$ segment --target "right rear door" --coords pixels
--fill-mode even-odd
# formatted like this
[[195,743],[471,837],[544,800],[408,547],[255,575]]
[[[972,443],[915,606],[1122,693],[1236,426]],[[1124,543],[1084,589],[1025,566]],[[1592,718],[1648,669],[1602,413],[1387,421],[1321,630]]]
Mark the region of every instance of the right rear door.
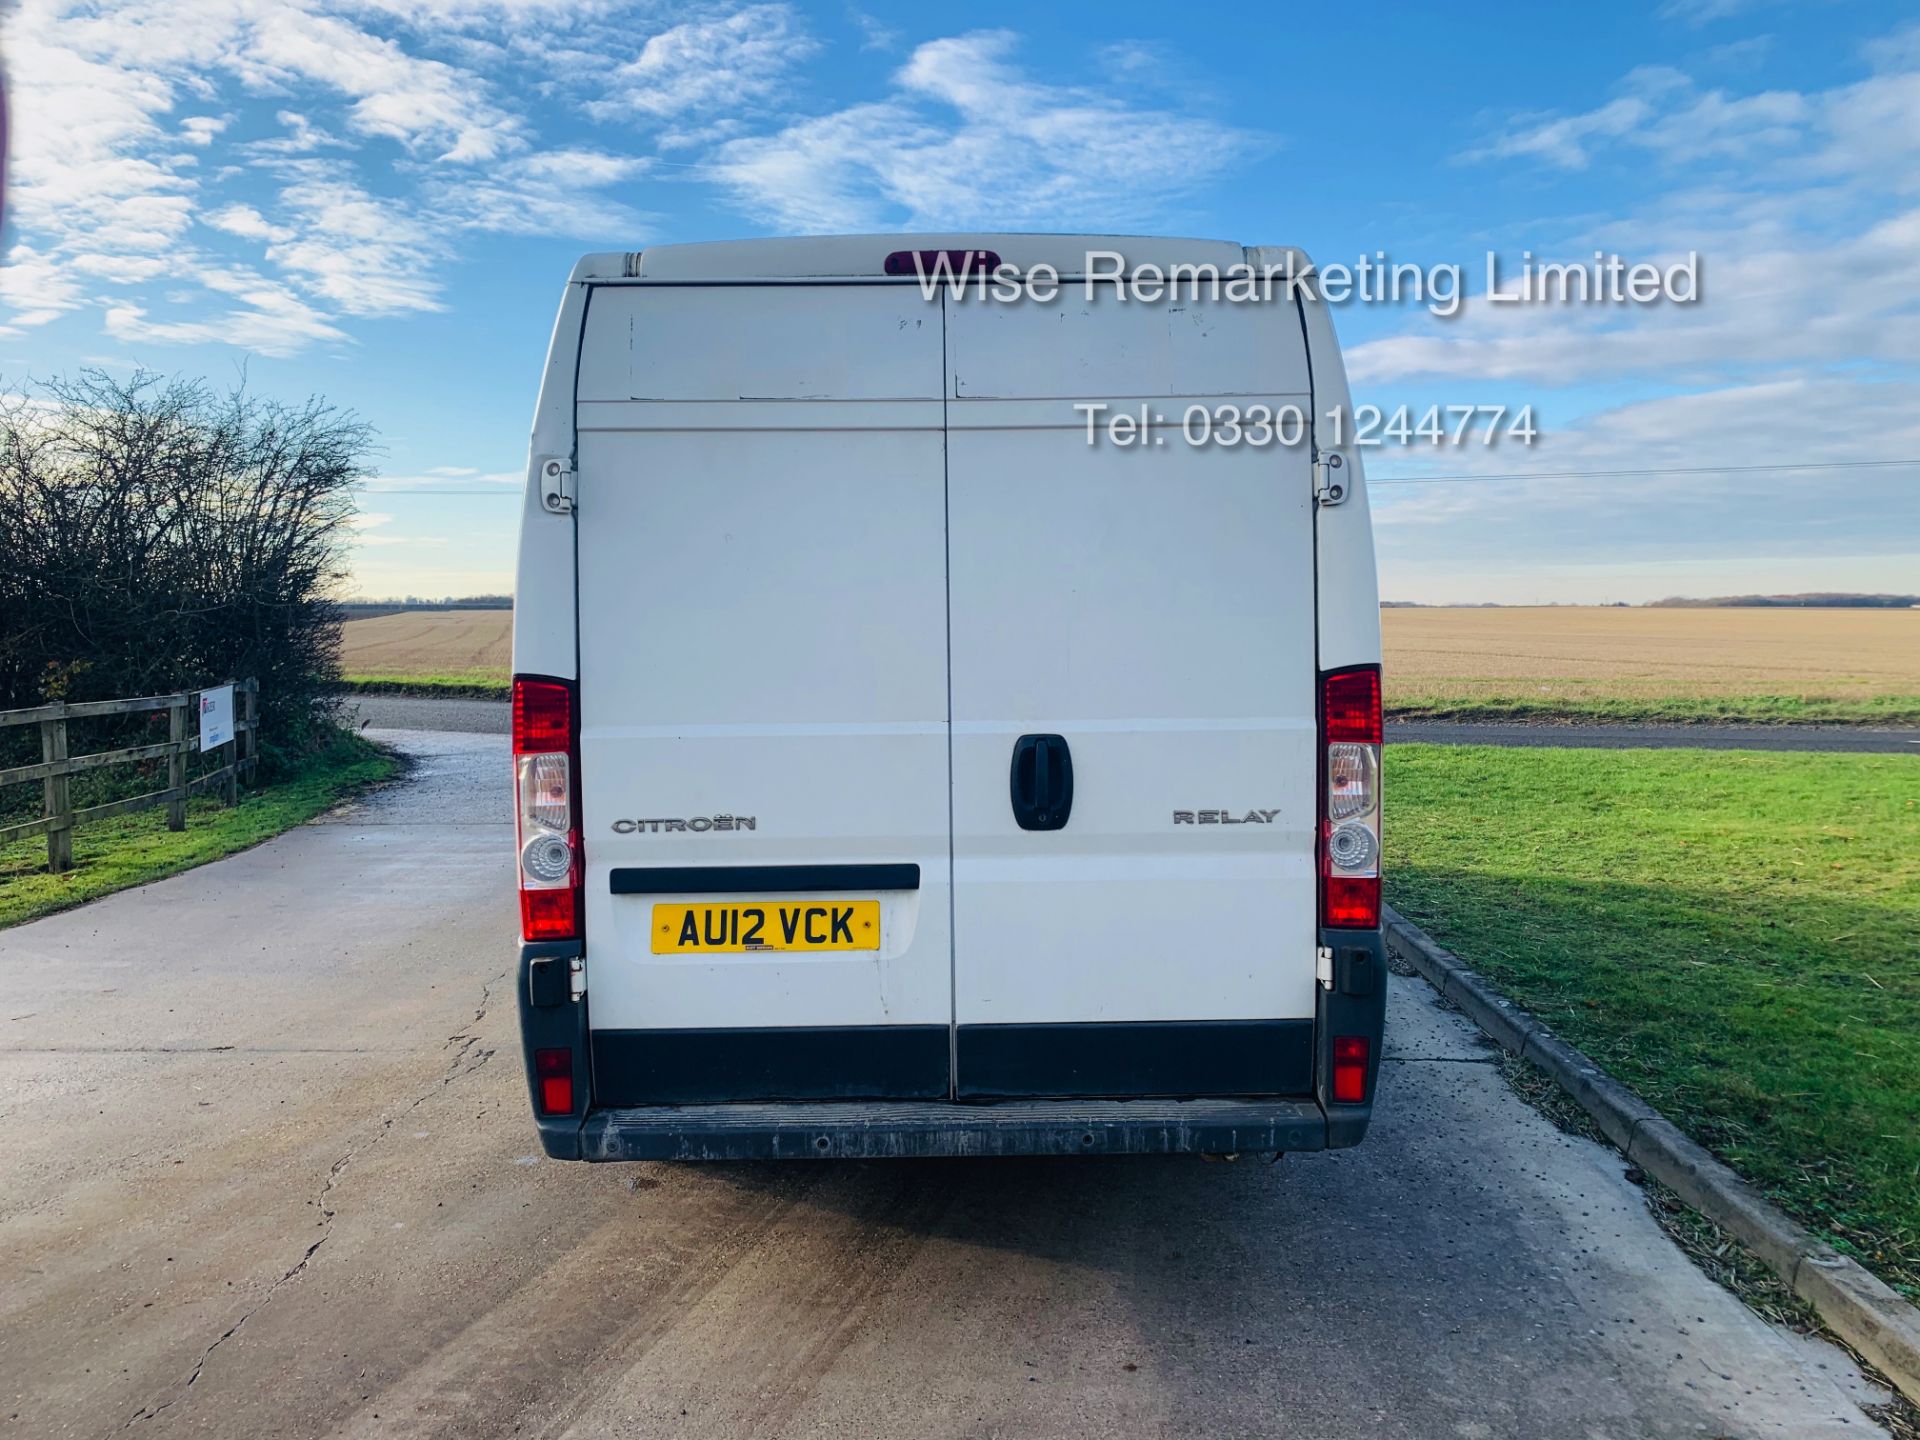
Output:
[[[949,302],[946,307],[948,552],[953,788],[953,919],[956,1094],[963,1097],[1305,1093],[1311,1089],[1317,911],[1314,840],[1317,816],[1315,594],[1310,458],[1306,445],[1206,443],[1190,444],[1181,423],[1189,408],[1310,406],[1305,345],[1290,305],[1127,305],[1108,294],[1047,307]],[[1023,737],[1072,767],[1071,812],[1062,829],[1023,829],[1015,802],[1034,799],[1032,759],[1021,777],[1014,758]],[[1164,419],[1141,446],[1089,443],[1079,401]]]

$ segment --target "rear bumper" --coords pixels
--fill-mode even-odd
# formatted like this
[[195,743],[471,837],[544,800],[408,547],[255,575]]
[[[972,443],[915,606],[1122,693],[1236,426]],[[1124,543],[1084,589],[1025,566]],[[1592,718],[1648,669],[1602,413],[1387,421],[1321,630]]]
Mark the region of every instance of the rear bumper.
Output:
[[[587,997],[568,998],[564,961],[580,951],[571,941],[522,945],[518,989],[525,1057],[542,1146],[551,1158],[572,1160],[852,1158],[1318,1151],[1356,1146],[1369,1128],[1378,1073],[1385,1004],[1384,951],[1377,931],[1325,933],[1335,953],[1335,985],[1319,989],[1312,1038],[1314,1060],[1311,1093],[1276,1097],[1089,1099],[1020,1098],[845,1100],[715,1100],[710,1093],[678,1103],[594,1107]],[[574,1055],[573,1090],[585,1114],[541,1115],[533,1059],[538,1047],[564,1047]],[[1331,1048],[1334,1036],[1367,1036],[1372,1056],[1363,1104],[1333,1103],[1330,1096]]]
[[853,1159],[988,1156],[1270,1152],[1318,1150],[1329,1147],[1328,1117],[1314,1100],[1003,1101],[985,1105],[930,1101],[766,1103],[645,1107],[591,1110],[571,1136],[550,1136],[567,1150],[557,1158],[612,1160]]

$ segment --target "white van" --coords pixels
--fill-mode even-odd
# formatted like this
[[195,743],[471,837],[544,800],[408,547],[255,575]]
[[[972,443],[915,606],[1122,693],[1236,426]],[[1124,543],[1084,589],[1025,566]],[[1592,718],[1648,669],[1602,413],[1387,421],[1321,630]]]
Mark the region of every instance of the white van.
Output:
[[[514,642],[521,1014],[535,1114],[548,1155],[577,1159],[1285,1151],[1353,1145],[1366,1130],[1380,1057],[1385,980],[1379,925],[1380,640],[1371,528],[1335,332],[1299,252],[1203,241],[1100,236],[891,235],[686,244],[582,259],[562,299],[536,411],[519,556]],[[1232,285],[1264,272],[1267,294]]]

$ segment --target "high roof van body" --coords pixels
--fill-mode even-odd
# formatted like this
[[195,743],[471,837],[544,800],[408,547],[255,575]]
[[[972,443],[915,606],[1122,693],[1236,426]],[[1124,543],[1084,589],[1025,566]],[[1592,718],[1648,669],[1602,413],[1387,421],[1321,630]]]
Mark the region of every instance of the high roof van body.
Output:
[[[563,296],[535,415],[513,621],[521,1012],[536,1119],[549,1155],[583,1159],[1307,1150],[1355,1144],[1367,1127],[1380,1057],[1385,978],[1379,926],[1379,623],[1367,498],[1334,329],[1299,252],[1205,241],[1092,236],[933,235],[811,238],[680,245],[581,260]],[[1267,273],[1269,294],[1208,288],[1207,271]],[[1191,274],[1190,290],[1133,282]]]

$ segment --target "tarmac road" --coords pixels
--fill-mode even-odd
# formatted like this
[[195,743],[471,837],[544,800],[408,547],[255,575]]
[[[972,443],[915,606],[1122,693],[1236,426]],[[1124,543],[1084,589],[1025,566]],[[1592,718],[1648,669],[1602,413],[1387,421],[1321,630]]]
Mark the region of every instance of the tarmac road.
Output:
[[[1582,748],[1690,748],[1868,752],[1920,754],[1920,730],[1829,726],[1639,725],[1576,725],[1501,723],[1414,722],[1388,724],[1388,743],[1490,744],[1508,746],[1560,746]],[[511,725],[507,704],[501,701],[353,695],[346,704],[360,722],[374,727],[507,734]]]
[[1121,1436],[1144,1435],[1630,1440],[1672,1436],[1831,1440],[1879,1433],[1858,1406],[1876,1400],[1837,1350],[1770,1328],[1692,1267],[1658,1230],[1617,1155],[1556,1131],[1506,1087],[1484,1042],[1417,981],[1395,977],[1380,1118],[1359,1150],[1235,1164],[1156,1159],[589,1166],[545,1161],[534,1142],[507,979],[512,927],[504,745],[496,736],[387,732],[421,762],[410,781],[231,859],[0,935],[0,1436]]

